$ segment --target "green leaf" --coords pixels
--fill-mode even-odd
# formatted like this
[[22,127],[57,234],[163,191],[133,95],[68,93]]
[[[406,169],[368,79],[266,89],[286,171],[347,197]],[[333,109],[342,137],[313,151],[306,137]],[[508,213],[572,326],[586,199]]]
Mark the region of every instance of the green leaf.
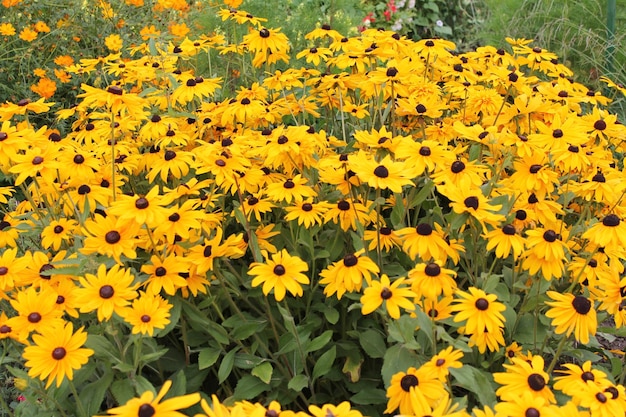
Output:
[[113,373],[110,368],[106,368],[105,374],[96,380],[82,387],[79,395],[80,401],[85,408],[87,415],[93,415],[100,411],[100,406],[102,403],[107,390],[113,381]]
[[270,386],[259,379],[251,375],[246,375],[238,380],[233,396],[233,400],[251,400],[255,398],[260,394],[265,391],[270,389]]
[[233,339],[238,340],[243,340],[251,336],[260,331],[265,327],[266,323],[265,321],[257,321],[255,322],[247,322],[240,325],[234,328],[231,334]]
[[236,353],[234,361],[234,367],[241,369],[250,369],[259,364],[263,361],[263,358],[257,357],[257,356],[245,353]]
[[167,392],[166,398],[168,398],[185,395],[187,387],[187,379],[185,374],[182,369],[179,371],[170,378],[172,380],[172,384],[171,388]]
[[140,396],[145,392],[149,391],[156,395],[156,391],[153,385],[144,377],[140,375],[137,375],[134,380],[135,392]]
[[373,388],[366,388],[364,389],[360,389],[358,393],[350,397],[350,401],[355,404],[364,405],[379,404],[383,404],[387,402],[386,393],[384,390]]
[[331,339],[333,334],[333,330],[327,330],[319,336],[315,338],[307,345],[305,349],[305,353],[313,352],[319,350],[327,345]]
[[89,348],[93,350],[96,357],[97,356],[107,358],[112,358],[119,362],[119,359],[115,356],[115,352],[117,352],[117,350],[114,346],[106,337],[99,335],[89,334],[85,343],[85,347]]
[[329,372],[333,364],[336,357],[336,346],[334,345],[318,359],[315,364],[312,375],[312,379],[315,380]]
[[288,384],[288,388],[297,392],[303,391],[302,390],[302,389],[308,386],[308,378],[307,376],[302,374],[297,374],[299,375],[296,375],[290,380]]
[[386,351],[386,344],[381,333],[373,329],[369,329],[359,334],[359,342],[362,347],[369,357],[374,358],[383,358]]
[[134,392],[133,385],[130,379],[126,378],[121,380],[115,381],[111,386],[111,391],[115,399],[118,404],[124,404],[134,397]]
[[216,348],[210,347],[204,348],[199,351],[198,364],[200,370],[205,369],[215,364],[220,354],[221,350]]
[[273,368],[270,362],[266,361],[254,367],[251,372],[251,375],[255,376],[268,385],[270,383],[273,372]]
[[465,365],[460,368],[450,368],[449,371],[456,381],[457,385],[470,391],[476,394],[478,398],[483,405],[493,406],[496,402],[495,387],[491,374],[469,365]]
[[172,297],[167,300],[174,306],[170,311],[170,319],[169,317],[170,322],[162,329],[156,332],[155,331],[155,336],[162,337],[166,335],[174,329],[178,324],[179,326],[180,317],[182,309],[182,303],[178,297]]
[[402,344],[398,344],[390,347],[387,351],[383,359],[383,365],[381,370],[382,378],[386,387],[388,386],[394,373],[405,372],[409,367],[414,366],[419,363],[416,355],[407,349]]
[[338,311],[331,307],[329,307],[323,311],[323,313],[326,319],[329,323],[335,325],[338,321],[340,316]]
[[233,368],[236,351],[236,349],[230,351],[225,355],[220,364],[218,371],[218,383],[220,384],[226,380],[230,374]]

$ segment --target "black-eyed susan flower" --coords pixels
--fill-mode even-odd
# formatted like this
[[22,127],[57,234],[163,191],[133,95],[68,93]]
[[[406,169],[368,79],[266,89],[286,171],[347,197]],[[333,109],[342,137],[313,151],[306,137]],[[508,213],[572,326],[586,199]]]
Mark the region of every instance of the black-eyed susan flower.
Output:
[[417,368],[411,367],[405,372],[400,372],[393,375],[388,389],[386,395],[388,399],[387,407],[384,413],[392,413],[399,409],[399,413],[403,415],[411,415],[413,408],[423,408],[419,404],[415,405],[412,403],[419,402],[424,402],[429,405],[434,405],[447,396],[444,385],[437,377],[436,373],[428,372],[423,368]]
[[611,385],[607,387],[600,387],[594,384],[588,384],[585,389],[578,392],[575,398],[581,406],[586,408],[590,411],[590,415],[594,417],[605,417],[620,416],[626,412],[626,402],[624,392],[624,387],[621,385]]
[[155,417],[185,417],[178,410],[187,408],[199,402],[201,398],[199,393],[188,394],[180,396],[174,396],[167,399],[163,399],[172,385],[172,381],[167,379],[155,397],[153,391],[146,391],[138,398],[133,398],[124,405],[107,410],[107,414],[122,417],[142,417],[146,416]]
[[555,291],[548,291],[547,294],[553,301],[545,302],[551,308],[545,313],[547,317],[551,318],[556,334],[561,334],[565,333],[568,336],[573,333],[577,341],[584,344],[589,343],[589,337],[595,335],[597,327],[596,311],[592,300],[582,295],[576,295],[569,293],[562,294]]
[[493,374],[495,382],[502,386],[497,389],[496,394],[506,401],[512,399],[517,398],[525,392],[529,392],[536,397],[542,397],[549,403],[555,403],[555,397],[548,384],[549,380],[549,376],[544,370],[544,361],[542,357],[538,355],[534,355],[527,360],[520,358],[512,358],[512,364],[504,364],[505,372],[498,372]]
[[448,347],[440,351],[421,367],[426,371],[434,373],[440,381],[445,382],[449,374],[449,368],[459,368],[463,366],[462,362],[459,361],[464,356],[462,351],[456,349],[452,346],[448,346]]
[[393,248],[401,247],[402,243],[402,239],[393,228],[387,226],[383,226],[374,230],[366,230],[364,233],[364,240],[369,243],[368,250],[372,251],[378,248],[383,251],[388,252]]
[[355,201],[351,199],[343,199],[331,206],[324,216],[324,220],[325,224],[329,222],[338,223],[342,230],[346,231],[351,229],[353,230],[357,230],[357,222],[364,226],[368,225],[376,220],[376,213],[368,209],[368,206],[358,201]]
[[175,206],[166,208],[165,215],[167,216],[165,221],[158,225],[154,231],[155,236],[160,239],[164,238],[167,243],[173,244],[176,236],[187,241],[190,237],[190,232],[194,230],[197,231],[201,230],[201,220],[206,217],[201,211],[195,209],[198,205],[197,200],[190,199],[186,201],[179,206]]
[[524,250],[525,239],[517,233],[515,226],[511,224],[506,224],[499,228],[491,230],[483,235],[487,240],[487,245],[486,249],[490,251],[495,249],[495,255],[499,258],[506,258],[512,254],[514,259],[518,259],[520,257]]
[[121,255],[132,259],[136,258],[137,235],[139,230],[139,223],[124,221],[112,215],[105,216],[96,215],[94,219],[85,221],[85,229],[86,237],[80,252],[87,255],[97,253],[111,257],[121,264]]
[[308,184],[308,180],[297,173],[293,178],[286,178],[284,181],[270,184],[266,186],[266,195],[272,200],[276,202],[284,201],[288,203],[295,202],[301,202],[305,199],[315,197],[318,193]]
[[155,255],[151,255],[150,262],[141,266],[141,271],[149,275],[149,278],[141,284],[145,287],[147,293],[153,295],[159,294],[161,290],[170,295],[174,295],[178,288],[186,286],[186,280],[179,273],[188,272],[190,267],[189,262],[184,258],[171,254],[162,259]]
[[444,239],[444,236],[440,226],[436,222],[434,228],[428,223],[424,222],[419,224],[415,227],[408,227],[400,229],[397,232],[402,239],[402,250],[406,253],[413,259],[420,258],[425,261],[430,261],[431,259],[445,261],[447,257],[448,245]]
[[527,250],[522,254],[523,259],[522,266],[524,269],[528,270],[530,274],[535,274],[540,271],[545,279],[549,280],[553,277],[561,277],[564,270],[565,255],[568,248],[557,232],[549,228],[538,228],[526,231],[527,238],[526,241]]
[[468,292],[457,290],[455,294],[459,297],[452,310],[456,311],[454,318],[455,322],[465,321],[465,334],[471,334],[482,333],[486,331],[493,331],[504,327],[505,317],[501,314],[506,308],[504,304],[498,302],[496,294],[487,294],[483,290],[473,287],[469,287]]
[[64,321],[61,317],[63,312],[56,308],[57,293],[50,287],[43,287],[38,291],[36,287],[32,286],[17,292],[13,298],[9,300],[16,314],[7,321],[7,325],[14,331],[18,340],[25,340],[31,332],[35,331],[40,332],[47,328],[62,326]]
[[130,269],[122,268],[118,265],[114,265],[111,269],[107,271],[106,265],[100,265],[97,271],[97,275],[89,274],[79,278],[81,288],[77,289],[77,302],[82,313],[97,311],[98,321],[110,320],[114,312],[119,313],[125,307],[131,303],[138,295],[136,290],[138,285],[133,284],[134,277]]
[[125,223],[134,223],[140,226],[144,224],[152,228],[156,227],[165,220],[165,213],[163,197],[160,195],[158,186],[154,186],[147,194],[131,196],[124,195],[119,198],[107,209],[107,213],[117,217],[118,221]]
[[72,241],[73,237],[78,229],[78,224],[75,220],[63,218],[57,220],[53,220],[45,226],[41,233],[42,242],[42,246],[47,249],[51,248],[58,251],[63,243],[68,243]]
[[455,280],[456,272],[442,267],[440,261],[427,263],[419,263],[412,269],[408,272],[408,276],[411,288],[415,293],[418,298],[424,297],[429,300],[437,300],[441,295],[448,296],[452,295],[456,289],[457,285]]
[[146,293],[139,291],[139,297],[133,300],[131,306],[120,310],[120,315],[131,327],[132,334],[142,334],[152,336],[156,329],[163,329],[166,325],[170,323],[170,311],[173,306],[160,296]]
[[7,294],[14,289],[16,283],[21,283],[21,274],[31,262],[31,256],[27,255],[23,256],[17,256],[18,252],[17,248],[7,248],[0,256],[0,291]]
[[612,213],[607,215],[600,221],[595,223],[581,235],[583,239],[587,239],[596,245],[608,249],[621,248],[626,247],[626,223],[623,222],[618,215]]
[[360,152],[350,160],[350,167],[358,176],[364,182],[376,189],[388,189],[395,193],[401,193],[403,186],[411,184],[412,171],[408,165],[402,162],[392,160],[391,156],[385,156],[382,160],[378,161],[370,157],[364,152]]
[[285,208],[286,213],[285,220],[290,221],[297,220],[298,225],[302,225],[307,229],[312,227],[315,225],[322,225],[324,215],[331,205],[325,201],[315,202],[310,199],[296,203],[293,205]]
[[51,145],[44,148],[34,147],[29,149],[23,154],[15,154],[12,159],[12,165],[8,171],[13,174],[17,174],[15,181],[16,186],[21,184],[29,178],[33,179],[39,175],[47,182],[52,182],[56,177],[56,170],[61,167],[55,158],[55,150]]
[[562,365],[563,369],[554,371],[558,374],[563,375],[555,377],[554,389],[559,390],[570,396],[575,397],[582,391],[586,390],[588,384],[593,384],[603,388],[610,386],[611,384],[607,377],[606,373],[593,367],[591,361],[587,361],[580,365],[567,363]]
[[254,276],[251,285],[255,287],[263,284],[262,290],[266,296],[274,289],[274,296],[277,301],[283,301],[287,291],[294,296],[301,296],[303,292],[302,284],[309,284],[309,278],[303,272],[308,271],[308,264],[298,257],[290,255],[287,250],[284,249],[279,252],[271,256],[271,260],[266,258],[265,263],[255,262],[251,264],[248,274]]
[[56,378],[56,386],[59,387],[65,378],[72,380],[74,371],[79,369],[88,362],[89,357],[95,352],[90,349],[82,347],[87,339],[87,335],[81,326],[75,333],[71,322],[60,326],[53,326],[42,328],[38,334],[34,334],[32,338],[34,343],[24,349],[23,356],[26,360],[25,366],[29,368],[28,373],[30,377],[38,377],[42,380],[47,379],[46,387],[47,389]]
[[326,417],[330,416],[337,417],[363,417],[360,411],[351,408],[351,404],[347,401],[343,401],[337,405],[329,404],[325,404],[321,406],[313,405],[309,406],[309,413],[314,417]]
[[361,291],[364,279],[369,284],[373,275],[379,273],[380,269],[368,256],[364,255],[365,250],[361,250],[354,253],[349,253],[344,256],[342,260],[335,262],[320,272],[320,284],[325,286],[324,293],[328,296],[336,294],[339,299],[347,292]]
[[361,312],[365,315],[371,313],[384,304],[387,312],[389,316],[395,319],[400,319],[400,308],[411,311],[415,309],[415,305],[412,300],[416,294],[407,287],[401,285],[405,283],[406,278],[397,278],[391,283],[389,278],[386,274],[382,274],[379,281],[372,280],[368,287],[364,290],[360,301],[362,305]]
[[445,320],[453,315],[453,308],[452,310],[454,299],[451,295],[448,297],[443,297],[434,300],[425,298],[421,300],[417,300],[417,305],[419,305],[429,318],[434,321],[438,321]]
[[534,396],[530,391],[520,392],[520,395],[512,397],[507,401],[500,402],[494,406],[498,416],[507,417],[557,417],[562,416],[561,412],[556,406],[552,405],[543,397],[539,396]]

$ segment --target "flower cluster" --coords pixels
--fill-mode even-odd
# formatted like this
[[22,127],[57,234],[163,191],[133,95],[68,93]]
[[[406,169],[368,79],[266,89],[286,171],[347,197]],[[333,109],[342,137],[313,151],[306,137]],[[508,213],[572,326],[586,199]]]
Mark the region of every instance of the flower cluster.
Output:
[[[100,413],[122,416],[178,416],[180,409],[195,406],[200,416],[303,414],[280,407],[300,408],[314,417],[400,412],[404,416],[469,415],[527,416],[622,415],[626,409],[626,394],[618,376],[598,363],[601,355],[617,363],[622,352],[612,352],[598,344],[599,325],[608,318],[621,330],[625,322],[623,263],[626,258],[626,185],[622,160],[626,129],[607,109],[610,99],[577,83],[555,55],[523,39],[508,39],[513,51],[486,46],[465,54],[453,53],[455,44],[441,39],[408,40],[391,31],[368,29],[349,39],[325,24],[305,35],[311,46],[297,53],[308,66],[290,68],[291,46],[286,36],[230,1],[219,17],[245,29],[243,35],[204,34],[174,42],[151,41],[125,50],[116,37],[105,40],[114,53],[72,64],[71,73],[96,71],[109,81],[104,86],[82,85],[76,106],[65,108],[47,100],[7,102],[0,106],[0,169],[7,185],[0,188],[3,217],[0,222],[0,337],[3,349],[27,370],[20,374],[39,396],[54,383],[71,388],[51,393],[56,408],[72,394],[81,415]],[[59,126],[38,126],[33,118],[54,111]],[[251,400],[262,395],[268,406],[244,401],[223,405],[217,399]],[[159,1],[154,7],[174,7],[178,2]],[[197,392],[216,393],[210,404]],[[229,65],[214,69],[216,56]]]

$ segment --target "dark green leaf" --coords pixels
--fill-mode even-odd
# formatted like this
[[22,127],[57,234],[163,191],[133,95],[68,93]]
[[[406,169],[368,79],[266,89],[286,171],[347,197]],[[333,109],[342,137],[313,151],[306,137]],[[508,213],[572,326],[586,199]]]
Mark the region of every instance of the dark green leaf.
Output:
[[221,351],[219,349],[211,347],[207,347],[209,348],[204,348],[200,350],[198,360],[199,369],[204,369],[214,365],[219,357]]
[[307,345],[305,349],[305,353],[313,352],[319,350],[327,345],[331,339],[333,334],[333,330],[327,330],[319,336],[315,338]]
[[235,400],[251,400],[255,398],[260,394],[265,391],[270,389],[270,386],[259,379],[251,375],[246,375],[238,380],[233,396]]
[[87,414],[91,416],[99,412],[102,403],[107,390],[113,381],[113,372],[109,369],[107,369],[104,375],[97,380],[82,387],[79,396],[81,402],[85,408]]
[[134,397],[134,392],[133,385],[130,379],[126,378],[121,380],[115,381],[111,386],[111,391],[115,399],[118,404],[124,404]]
[[315,363],[312,375],[312,379],[315,380],[329,372],[333,364],[336,357],[336,346],[333,345],[330,349],[321,356]]
[[491,374],[469,365],[465,365],[460,368],[450,368],[449,370],[458,385],[476,394],[478,398],[483,405],[493,406],[496,402],[495,387]]
[[302,374],[297,374],[299,375],[296,375],[290,380],[288,384],[288,388],[298,392],[302,391],[302,389],[308,386],[308,378],[307,376]]
[[350,397],[350,401],[355,404],[363,405],[378,404],[383,404],[387,402],[386,393],[383,389],[370,388],[366,388],[364,389],[360,389],[358,393]]
[[366,353],[370,358],[382,358],[386,351],[386,344],[380,332],[372,329],[369,329],[359,334],[359,342],[362,347]]
[[233,369],[236,350],[231,350],[225,355],[220,364],[218,371],[218,384],[224,382],[228,377]]

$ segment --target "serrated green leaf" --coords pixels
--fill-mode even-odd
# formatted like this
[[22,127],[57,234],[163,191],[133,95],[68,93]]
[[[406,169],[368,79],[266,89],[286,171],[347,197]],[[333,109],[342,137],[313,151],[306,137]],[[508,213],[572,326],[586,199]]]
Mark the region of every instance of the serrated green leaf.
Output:
[[220,384],[226,380],[232,371],[234,365],[234,361],[236,352],[236,350],[231,350],[225,355],[220,364],[218,371],[218,382]]
[[108,390],[113,380],[113,373],[109,369],[97,380],[82,387],[79,395],[80,401],[85,408],[86,414],[91,416],[99,412],[102,403],[107,390]]
[[200,370],[205,369],[215,364],[220,354],[221,350],[213,347],[207,347],[209,348],[204,348],[199,351],[198,364]]
[[314,381],[323,375],[329,372],[333,364],[336,357],[336,346],[333,345],[329,350],[320,356],[320,357],[316,362],[313,369],[312,378]]
[[252,370],[250,374],[258,378],[265,383],[268,384],[270,383],[273,372],[273,368],[270,362],[266,361],[256,366]]
[[327,345],[331,339],[333,334],[333,330],[327,330],[319,336],[315,338],[307,345],[305,349],[305,353],[313,352],[319,350]]
[[124,404],[134,397],[134,392],[133,385],[130,379],[126,378],[124,379],[115,381],[111,386],[111,391],[115,399],[118,404]]
[[370,388],[366,388],[359,390],[359,392],[351,397],[350,396],[350,401],[355,404],[364,405],[383,404],[387,402],[386,392],[382,389]]
[[145,392],[149,391],[156,395],[156,390],[152,384],[144,377],[140,375],[137,375],[134,380],[135,392],[140,396]]
[[297,374],[299,375],[296,375],[290,380],[288,384],[288,388],[298,392],[302,391],[302,389],[308,386],[308,378],[307,376],[302,374]]
[[456,384],[476,394],[478,398],[483,405],[493,406],[496,402],[495,387],[491,374],[476,368],[470,365],[464,365],[459,368],[450,368],[449,370],[456,382]]
[[265,391],[271,388],[270,386],[259,379],[251,375],[246,375],[238,380],[233,396],[233,400],[251,400],[255,398],[260,394]]
[[369,329],[359,334],[359,343],[366,353],[370,358],[382,358],[386,351],[387,347],[385,342],[381,333],[373,329]]

